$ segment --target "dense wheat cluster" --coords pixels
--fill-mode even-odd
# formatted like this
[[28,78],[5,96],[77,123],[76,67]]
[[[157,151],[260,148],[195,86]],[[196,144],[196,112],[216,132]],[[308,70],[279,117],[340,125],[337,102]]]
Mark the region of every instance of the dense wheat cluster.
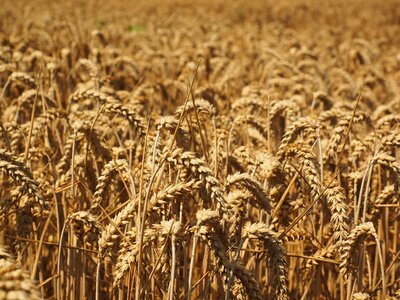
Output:
[[398,299],[400,295],[400,226],[399,222],[400,168],[398,149],[400,145],[400,8],[398,1],[255,1],[145,1],[14,1],[4,0],[0,11],[0,299],[371,299]]

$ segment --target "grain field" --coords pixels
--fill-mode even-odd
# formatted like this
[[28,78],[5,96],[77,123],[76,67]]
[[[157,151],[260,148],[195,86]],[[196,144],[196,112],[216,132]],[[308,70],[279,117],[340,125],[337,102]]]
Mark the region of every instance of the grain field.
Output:
[[3,0],[0,5],[0,300],[76,299],[185,299],[327,299],[356,300],[367,299],[400,300],[400,4],[398,0],[326,0],[239,1],[205,0],[93,1]]

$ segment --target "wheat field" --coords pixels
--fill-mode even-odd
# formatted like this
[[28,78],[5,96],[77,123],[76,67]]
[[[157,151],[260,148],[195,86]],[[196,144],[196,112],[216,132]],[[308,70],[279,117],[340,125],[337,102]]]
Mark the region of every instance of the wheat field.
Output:
[[396,0],[314,1],[308,0],[258,1],[103,1],[3,0],[0,10],[0,299],[186,299],[400,299],[400,152],[400,3]]

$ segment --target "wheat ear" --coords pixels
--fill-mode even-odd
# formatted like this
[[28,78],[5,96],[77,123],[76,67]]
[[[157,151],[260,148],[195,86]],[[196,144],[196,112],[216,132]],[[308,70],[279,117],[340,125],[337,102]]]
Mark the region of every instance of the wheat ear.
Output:
[[283,300],[288,299],[288,285],[287,270],[286,253],[278,237],[279,235],[278,233],[270,229],[269,226],[263,223],[256,223],[252,224],[246,224],[244,231],[244,236],[250,238],[250,239],[254,238],[259,240],[263,245],[265,250],[268,250],[268,259],[271,265],[272,277],[272,285],[275,295],[276,299]]
[[48,208],[48,204],[45,200],[39,188],[39,184],[34,180],[32,174],[24,164],[20,162],[14,157],[3,150],[0,150],[0,170],[5,173],[13,179],[13,181],[21,187],[21,192],[26,194],[33,198],[33,204],[38,204],[41,210],[46,211]]

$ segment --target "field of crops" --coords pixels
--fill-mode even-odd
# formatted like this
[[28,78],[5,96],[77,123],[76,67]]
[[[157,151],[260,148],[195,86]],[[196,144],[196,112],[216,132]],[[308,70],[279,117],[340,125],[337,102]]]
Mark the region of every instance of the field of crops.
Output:
[[400,4],[396,0],[315,1],[309,0],[251,1],[95,1],[3,0],[0,6],[0,299],[188,299],[400,299],[400,92]]

